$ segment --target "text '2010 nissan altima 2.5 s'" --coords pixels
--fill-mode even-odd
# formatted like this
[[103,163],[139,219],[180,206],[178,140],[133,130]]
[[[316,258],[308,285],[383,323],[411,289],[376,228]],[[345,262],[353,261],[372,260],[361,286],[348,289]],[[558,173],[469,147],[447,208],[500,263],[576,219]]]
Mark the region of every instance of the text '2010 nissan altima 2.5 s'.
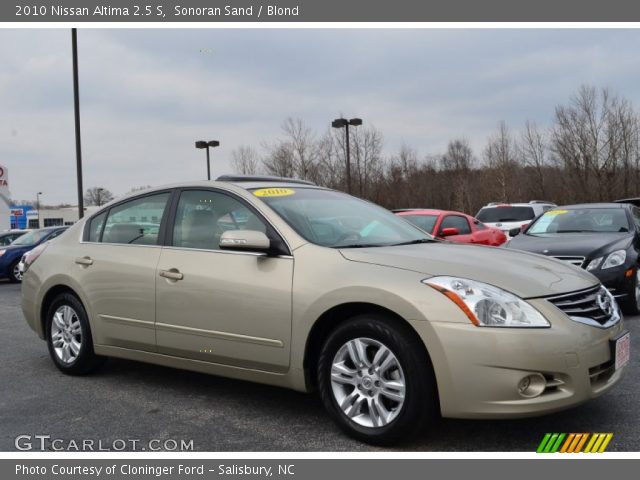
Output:
[[[214,182],[193,183],[152,189],[109,204],[74,226],[26,267],[21,298],[27,322],[47,344],[54,364],[66,374],[85,374],[97,367],[106,356],[120,357],[308,391],[318,390],[329,413],[344,430],[363,441],[384,444],[403,440],[427,426],[436,415],[461,418],[499,418],[538,415],[571,407],[604,393],[620,380],[629,357],[629,339],[615,301],[592,274],[538,255],[500,249],[440,242],[385,209],[348,195],[295,180],[258,177],[226,177]],[[591,307],[581,318],[568,314],[572,304],[586,300]]]

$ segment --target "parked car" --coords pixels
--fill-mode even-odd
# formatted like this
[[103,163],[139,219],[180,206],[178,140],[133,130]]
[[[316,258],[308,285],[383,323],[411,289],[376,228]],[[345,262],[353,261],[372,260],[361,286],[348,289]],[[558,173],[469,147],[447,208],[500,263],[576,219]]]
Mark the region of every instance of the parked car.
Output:
[[507,237],[500,229],[488,227],[478,220],[471,216],[460,212],[429,209],[422,209],[418,210],[407,210],[393,211],[397,215],[436,237],[443,238],[453,242],[479,244],[491,246],[500,246],[506,242]]
[[[609,390],[622,378],[629,355],[629,338],[615,300],[593,275],[552,259],[521,252],[440,241],[379,206],[336,191],[296,180],[225,176],[216,182],[195,182],[156,188],[113,202],[71,227],[69,232],[29,257],[22,287],[22,307],[28,325],[46,342],[53,362],[64,374],[85,374],[98,367],[108,355],[308,391],[316,389],[329,413],[347,433],[371,443],[388,443],[406,439],[430,424],[435,415],[462,418],[506,418],[548,413],[580,404]],[[594,297],[580,318],[572,314],[571,303],[586,293]],[[137,223],[148,214],[162,219],[159,231]]]
[[11,230],[6,232],[0,232],[0,247],[8,246],[15,240],[27,232],[24,230]]
[[[511,240],[506,247],[551,256],[587,270],[598,278],[620,302],[624,310],[631,314],[640,313],[640,276],[639,263],[640,241],[640,208],[626,203],[604,203],[563,206],[548,211],[531,224],[524,232]],[[518,234],[516,229],[511,234]]]
[[22,278],[22,273],[19,267],[20,260],[24,254],[41,244],[56,237],[66,230],[69,227],[51,227],[41,229],[28,231],[16,239],[8,246],[0,247],[0,278],[8,278],[10,282],[20,282]]
[[503,231],[509,238],[509,232],[516,228],[524,228],[534,219],[543,213],[557,206],[550,202],[534,200],[527,203],[491,203],[480,209],[475,217],[487,226],[497,228]]

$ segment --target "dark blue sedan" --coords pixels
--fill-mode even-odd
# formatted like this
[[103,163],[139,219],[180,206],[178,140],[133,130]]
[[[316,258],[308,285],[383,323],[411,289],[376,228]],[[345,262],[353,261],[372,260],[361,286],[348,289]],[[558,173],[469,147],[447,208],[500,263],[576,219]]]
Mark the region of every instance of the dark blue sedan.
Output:
[[8,246],[4,247],[0,247],[0,278],[8,278],[10,282],[16,283],[21,281],[22,275],[18,266],[22,256],[26,253],[42,243],[58,236],[65,231],[68,227],[52,227],[29,231],[14,241]]

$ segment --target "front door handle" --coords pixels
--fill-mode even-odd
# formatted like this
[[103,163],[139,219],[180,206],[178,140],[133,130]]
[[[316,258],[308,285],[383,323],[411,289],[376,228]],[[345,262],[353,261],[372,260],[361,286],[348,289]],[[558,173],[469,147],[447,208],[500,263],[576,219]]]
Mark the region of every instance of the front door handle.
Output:
[[160,270],[159,274],[160,276],[174,281],[181,280],[185,277],[185,276],[176,269],[171,269],[169,270]]
[[89,266],[93,264],[93,260],[90,257],[86,256],[84,257],[80,257],[75,259],[75,263],[79,265],[85,266]]

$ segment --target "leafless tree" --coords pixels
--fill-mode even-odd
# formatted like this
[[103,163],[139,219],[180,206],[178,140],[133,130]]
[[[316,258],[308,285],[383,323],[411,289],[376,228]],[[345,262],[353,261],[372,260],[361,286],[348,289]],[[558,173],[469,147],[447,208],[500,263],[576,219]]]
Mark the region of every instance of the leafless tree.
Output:
[[292,176],[313,181],[318,181],[320,177],[318,165],[318,148],[314,133],[301,119],[288,118],[283,122],[282,130],[285,136],[274,144],[267,147],[269,151],[267,157],[263,161],[264,168],[270,174],[286,176]]
[[471,173],[474,163],[474,159],[472,150],[467,139],[452,139],[448,144],[446,153],[440,157],[440,164],[446,180],[450,188],[450,208],[454,210],[463,211],[468,211],[471,205],[470,193]]
[[260,163],[258,153],[253,147],[241,145],[231,153],[231,164],[235,172],[244,175],[255,175],[259,173]]
[[84,201],[86,205],[91,206],[101,206],[105,204],[114,199],[113,194],[108,190],[104,188],[100,187],[93,187],[87,189],[84,196]]
[[570,100],[568,105],[557,106],[555,114],[555,123],[552,135],[552,147],[559,160],[577,200],[582,201],[596,200],[601,201],[609,199],[621,180],[623,193],[630,192],[630,179],[637,175],[637,157],[638,117],[629,101],[612,94],[608,89],[598,90],[594,87],[582,86]]
[[494,183],[496,187],[494,191],[500,201],[509,202],[513,197],[516,189],[514,185],[514,174],[518,165],[514,140],[505,122],[501,121],[499,124],[498,131],[490,137],[484,152],[485,159],[489,168],[492,172],[494,176]]
[[546,198],[547,194],[545,187],[545,171],[548,164],[548,157],[547,140],[544,132],[533,122],[527,121],[520,137],[517,147],[523,166],[528,167],[535,174],[534,191],[534,197],[542,199]]

